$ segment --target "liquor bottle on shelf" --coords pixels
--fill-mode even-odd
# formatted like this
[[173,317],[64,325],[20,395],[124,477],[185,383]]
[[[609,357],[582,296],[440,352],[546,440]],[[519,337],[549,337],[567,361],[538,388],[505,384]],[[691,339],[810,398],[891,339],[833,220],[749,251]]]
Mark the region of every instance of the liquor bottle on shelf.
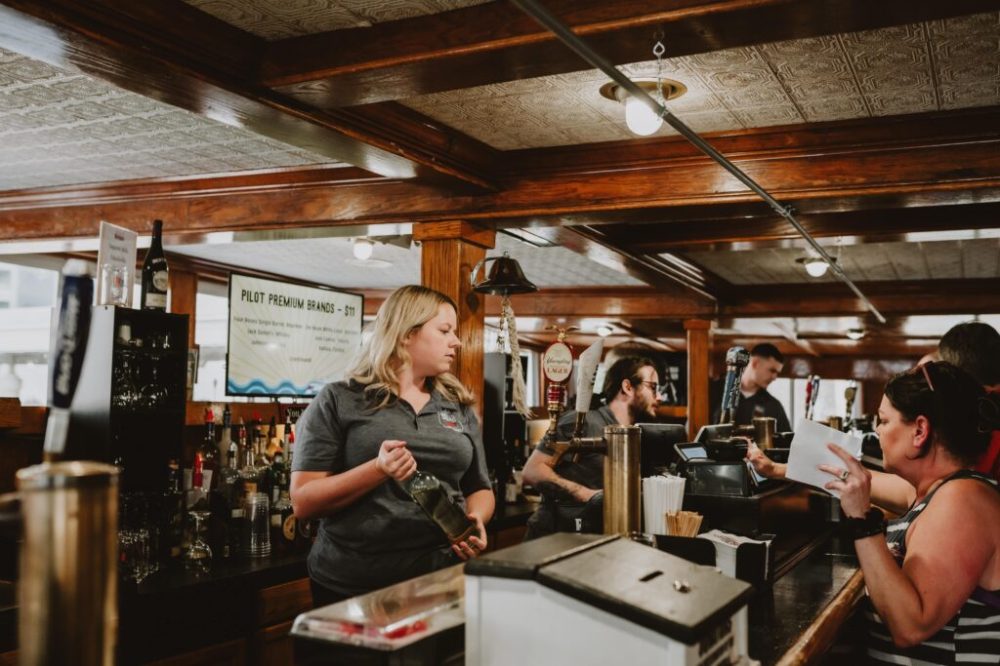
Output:
[[203,472],[204,488],[208,492],[218,483],[217,475],[219,468],[218,446],[216,442],[215,433],[214,413],[210,408],[206,408],[204,413],[205,433],[198,450],[201,455]]
[[254,454],[253,465],[257,471],[257,486],[258,492],[265,494],[270,502],[272,499],[272,489],[274,485],[274,476],[271,463],[265,452],[266,442],[262,430],[258,429],[254,446]]
[[218,446],[218,460],[225,461],[229,451],[232,431],[231,422],[231,412],[227,403],[224,408],[222,416],[221,436]]
[[291,470],[293,454],[294,432],[290,416],[286,411],[286,416],[283,434],[283,449],[285,453],[286,463],[289,470]]
[[281,441],[277,435],[277,430],[276,417],[272,415],[268,428],[267,437],[265,443],[266,445],[265,452],[269,459],[273,459],[278,451],[281,451]]
[[235,441],[230,440],[226,458],[227,464],[220,470],[218,484],[214,492],[213,511],[218,517],[217,533],[215,539],[219,546],[223,558],[229,558],[236,552],[237,536],[239,534],[237,521],[242,518],[243,508],[243,481],[240,474],[237,459],[237,447]]
[[255,464],[255,457],[253,445],[246,439],[243,448],[243,457],[239,471],[241,479],[243,483],[243,495],[259,492],[259,487],[260,471]]
[[237,459],[240,466],[242,468],[246,455],[248,439],[248,433],[242,417],[241,416],[238,426],[234,426],[233,437],[237,443],[238,451]]
[[399,482],[401,486],[421,508],[433,522],[439,526],[452,544],[461,541],[476,533],[477,526],[452,499],[446,489],[437,477],[427,472],[418,471],[405,481]]
[[271,538],[272,549],[282,553],[290,552],[294,549],[297,535],[296,520],[287,487],[282,487],[276,500],[271,507],[270,512]]
[[274,460],[271,466],[273,482],[271,494],[272,507],[278,500],[281,492],[288,489],[288,472],[282,452],[278,450],[275,455]]
[[162,220],[154,220],[151,245],[147,251],[143,265],[141,279],[141,292],[140,303],[142,309],[166,310],[169,279],[168,278],[168,269],[162,246]]
[[170,460],[168,466],[167,483],[163,499],[163,509],[161,535],[161,542],[162,552],[171,559],[180,557],[184,538],[184,530],[185,498],[182,488],[182,476],[177,460]]

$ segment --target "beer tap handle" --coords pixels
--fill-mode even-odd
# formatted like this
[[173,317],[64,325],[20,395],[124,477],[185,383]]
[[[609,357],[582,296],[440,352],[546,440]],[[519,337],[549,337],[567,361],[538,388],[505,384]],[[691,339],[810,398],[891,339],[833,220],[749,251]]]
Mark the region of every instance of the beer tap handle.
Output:
[[726,354],[727,373],[725,377],[719,423],[733,423],[735,419],[735,413],[740,395],[740,381],[744,370],[749,361],[749,354],[744,347],[735,346],[729,349]]
[[87,272],[87,265],[82,260],[68,260],[63,270],[58,326],[50,356],[52,372],[49,394],[50,407],[43,448],[45,461],[58,461],[65,453],[70,421],[70,410],[80,376],[88,338],[93,298],[93,282]]

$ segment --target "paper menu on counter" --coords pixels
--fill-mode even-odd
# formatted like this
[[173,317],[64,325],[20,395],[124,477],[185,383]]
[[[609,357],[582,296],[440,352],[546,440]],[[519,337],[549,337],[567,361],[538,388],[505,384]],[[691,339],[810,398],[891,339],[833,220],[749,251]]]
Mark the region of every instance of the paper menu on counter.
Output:
[[840,468],[844,467],[845,463],[826,447],[828,443],[837,444],[855,458],[860,460],[862,442],[859,436],[833,429],[814,421],[804,419],[799,422],[791,443],[786,473],[786,478],[816,487],[839,498],[839,492],[826,489],[825,485],[835,478],[831,475],[818,469],[818,465],[825,464]]

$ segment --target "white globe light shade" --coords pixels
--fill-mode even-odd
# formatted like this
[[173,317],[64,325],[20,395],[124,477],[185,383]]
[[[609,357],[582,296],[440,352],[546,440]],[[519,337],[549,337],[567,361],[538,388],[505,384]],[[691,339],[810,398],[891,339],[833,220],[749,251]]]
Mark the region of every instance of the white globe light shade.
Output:
[[829,267],[825,261],[819,258],[814,258],[804,262],[805,268],[809,275],[816,278],[821,277],[826,274]]
[[355,239],[353,246],[353,254],[356,259],[364,261],[370,259],[373,253],[373,245],[370,240],[358,238],[360,239]]
[[625,116],[626,124],[630,131],[641,136],[647,136],[652,134],[659,130],[662,125],[662,119],[651,109],[643,102],[633,97],[628,97],[625,101]]
[[607,337],[612,334],[613,330],[610,326],[605,325],[597,326],[597,332],[600,337]]

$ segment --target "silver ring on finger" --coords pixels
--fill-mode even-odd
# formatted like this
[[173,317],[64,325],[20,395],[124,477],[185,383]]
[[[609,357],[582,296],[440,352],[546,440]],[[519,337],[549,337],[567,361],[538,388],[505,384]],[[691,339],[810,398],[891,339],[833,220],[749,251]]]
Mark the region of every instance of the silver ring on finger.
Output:
[[839,475],[839,479],[841,482],[845,482],[849,476],[851,472],[847,469],[843,469]]

